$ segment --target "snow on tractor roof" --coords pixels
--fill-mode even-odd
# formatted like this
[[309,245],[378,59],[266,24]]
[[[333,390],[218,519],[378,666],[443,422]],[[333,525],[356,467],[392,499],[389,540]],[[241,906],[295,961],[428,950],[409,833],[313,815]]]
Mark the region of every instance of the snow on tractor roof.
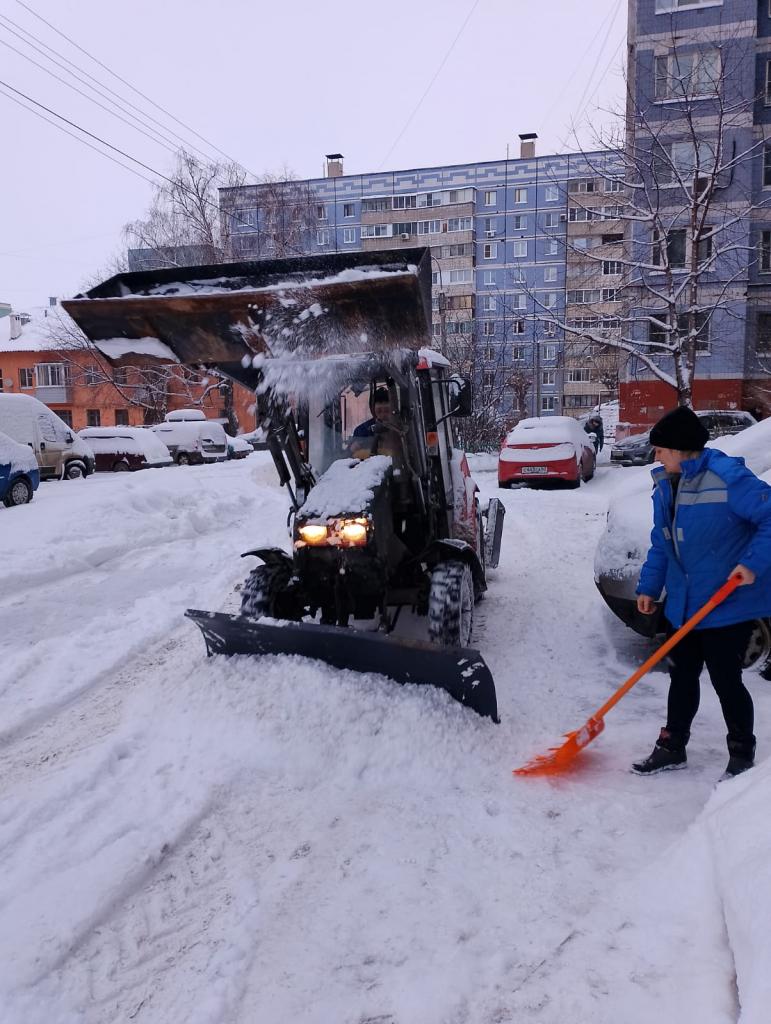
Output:
[[299,518],[325,520],[332,517],[347,515],[358,515],[367,508],[374,496],[374,490],[383,480],[393,460],[388,456],[376,455],[364,460],[342,459],[333,462],[309,493],[298,513]]

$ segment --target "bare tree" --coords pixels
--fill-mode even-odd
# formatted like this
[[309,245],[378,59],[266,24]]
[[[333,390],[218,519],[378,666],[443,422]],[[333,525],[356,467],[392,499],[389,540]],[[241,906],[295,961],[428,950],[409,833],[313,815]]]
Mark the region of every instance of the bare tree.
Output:
[[149,251],[155,258],[156,266],[201,265],[226,261],[229,257],[228,238],[230,233],[220,219],[218,188],[244,185],[246,172],[235,164],[219,162],[203,162],[185,150],[179,150],[175,167],[167,179],[157,184],[147,216],[128,223],[124,228],[124,235],[129,248]]
[[266,173],[258,184],[238,189],[223,189],[220,196],[223,219],[229,234],[230,248],[235,257],[280,258],[316,251],[316,232],[329,230],[325,207],[319,204],[309,183],[298,180],[289,168],[285,167],[276,173]]
[[[747,59],[754,66],[754,57],[741,40],[731,39],[732,46],[711,45],[685,49],[673,33],[666,52],[653,58],[654,95],[645,95],[638,80],[629,87],[624,127],[599,142],[611,154],[600,160],[584,152],[585,178],[569,183],[567,262],[574,256],[584,269],[567,286],[567,315],[561,318],[542,306],[536,293],[534,320],[553,323],[567,338],[594,345],[598,353],[613,347],[631,357],[630,371],[649,374],[672,387],[679,403],[690,407],[699,358],[717,346],[731,318],[737,319],[748,276],[757,256],[750,235],[750,216],[768,205],[765,199],[755,200],[752,190],[752,162],[763,149],[750,128],[755,100],[754,84],[744,89]],[[579,250],[577,233],[585,225],[587,229]],[[604,233],[594,231],[599,221]]]

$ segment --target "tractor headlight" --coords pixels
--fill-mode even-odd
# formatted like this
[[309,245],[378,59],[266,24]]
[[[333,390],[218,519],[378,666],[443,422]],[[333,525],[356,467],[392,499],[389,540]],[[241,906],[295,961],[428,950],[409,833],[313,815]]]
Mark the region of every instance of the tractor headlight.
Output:
[[326,525],[311,524],[300,526],[298,531],[300,538],[309,545],[319,545],[325,543],[328,537],[328,529]]
[[367,543],[368,530],[367,529],[367,521],[362,519],[345,520],[340,523],[339,530],[339,534],[342,541],[345,545],[352,546],[361,546]]

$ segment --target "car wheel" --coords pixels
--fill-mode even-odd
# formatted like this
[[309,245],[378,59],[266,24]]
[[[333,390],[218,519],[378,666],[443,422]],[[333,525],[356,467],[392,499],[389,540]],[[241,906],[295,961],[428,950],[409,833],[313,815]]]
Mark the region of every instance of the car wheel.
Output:
[[69,480],[76,479],[85,478],[86,474],[86,469],[85,464],[77,460],[72,460],[66,464],[64,475],[64,478]]
[[114,463],[112,468],[114,472],[124,472],[129,471],[130,467],[129,467],[128,463],[123,460],[119,460]]
[[33,495],[33,489],[30,483],[26,478],[20,477],[15,480],[11,485],[3,500],[6,507],[11,507],[25,504],[31,502]]
[[432,572],[430,585],[428,615],[428,635],[432,642],[450,646],[468,647],[473,626],[474,599],[472,573],[469,566],[461,562],[446,562],[438,565]]
[[177,464],[181,466],[183,465],[185,466],[190,465],[190,460],[188,454],[183,452],[177,454]]
[[743,666],[746,669],[759,671],[764,678],[771,679],[771,623],[766,619],[758,619],[753,621],[753,629],[744,655]]

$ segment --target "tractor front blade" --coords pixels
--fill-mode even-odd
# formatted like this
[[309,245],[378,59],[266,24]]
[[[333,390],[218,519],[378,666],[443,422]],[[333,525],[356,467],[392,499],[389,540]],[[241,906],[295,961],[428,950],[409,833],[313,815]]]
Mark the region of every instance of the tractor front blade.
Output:
[[418,641],[400,640],[380,634],[333,626],[299,623],[276,624],[258,621],[244,616],[191,610],[186,613],[202,630],[209,655],[266,655],[291,654],[320,660],[337,668],[384,675],[401,684],[428,684],[444,689],[457,701],[484,717],[499,722],[495,688],[491,673],[480,653],[472,648],[451,648]]

